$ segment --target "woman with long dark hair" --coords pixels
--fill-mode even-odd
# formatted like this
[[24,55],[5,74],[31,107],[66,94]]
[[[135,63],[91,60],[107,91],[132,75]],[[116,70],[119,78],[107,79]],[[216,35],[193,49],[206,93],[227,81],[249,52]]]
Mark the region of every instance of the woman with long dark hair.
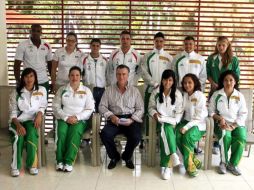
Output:
[[31,68],[27,68],[22,72],[20,84],[12,94],[10,98],[10,122],[11,122],[9,130],[12,132],[13,136],[12,140],[13,144],[13,158],[11,166],[11,175],[15,177],[19,176],[22,165],[22,156],[23,148],[25,145],[27,153],[26,162],[26,166],[29,170],[30,174],[34,175],[38,175],[38,159],[37,155],[38,139],[38,134],[37,130],[41,125],[42,121],[42,117],[44,113],[47,106],[47,93],[45,88],[41,86],[38,86],[37,73]]
[[198,175],[198,169],[201,169],[202,165],[201,161],[198,160],[194,153],[195,143],[199,141],[205,132],[206,128],[206,124],[205,119],[207,117],[208,113],[206,105],[206,99],[205,95],[201,92],[201,85],[199,80],[196,75],[188,73],[184,76],[182,81],[182,85],[184,93],[183,99],[184,115],[181,122],[176,126],[176,137],[177,145],[179,149],[183,156],[183,160],[185,168],[189,176],[194,177]]
[[[242,93],[238,89],[238,76],[233,71],[229,70],[221,74],[219,80],[218,89],[212,96],[210,100],[209,107],[209,115],[214,118],[215,124],[215,133],[219,140],[220,150],[221,156],[221,160],[218,172],[221,174],[225,174],[228,170],[235,175],[241,175],[241,173],[237,166],[241,160],[246,141],[246,132],[245,121],[247,117],[247,109],[245,99]],[[231,155],[229,159],[228,152],[231,146]]]
[[169,179],[171,174],[171,168],[169,168],[169,160],[171,160],[173,167],[179,165],[180,161],[178,155],[176,154],[176,150],[177,146],[176,145],[175,128],[176,124],[180,121],[183,113],[183,99],[180,91],[176,89],[177,81],[176,83],[175,73],[171,70],[165,70],[162,74],[161,81],[159,89],[155,89],[152,93],[149,102],[149,108],[148,106],[149,114],[158,122],[158,126],[161,132],[160,137],[160,144],[161,160],[160,162],[162,179]]

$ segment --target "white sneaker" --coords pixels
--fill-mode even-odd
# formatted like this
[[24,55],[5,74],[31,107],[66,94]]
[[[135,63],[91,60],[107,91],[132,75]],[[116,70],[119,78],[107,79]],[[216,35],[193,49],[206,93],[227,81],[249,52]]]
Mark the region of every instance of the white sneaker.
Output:
[[183,164],[179,164],[178,169],[179,173],[183,175],[186,173],[186,170]]
[[163,174],[162,175],[162,179],[166,180],[170,179],[172,171],[171,172],[171,168],[166,167]]
[[14,177],[18,177],[20,174],[19,170],[17,169],[11,169],[11,176]]
[[73,168],[71,165],[65,164],[63,168],[63,171],[70,172],[74,169]]
[[165,167],[161,167],[161,176],[163,176],[164,175]]
[[170,155],[170,160],[171,158],[172,162],[173,167],[180,165],[181,163],[177,154],[175,153],[174,153]]
[[219,155],[220,154],[220,150],[219,147],[213,147],[212,149],[212,153],[216,155]]
[[32,168],[31,167],[29,171],[31,175],[37,175],[38,173],[38,169],[33,167]]
[[59,171],[63,171],[64,166],[63,163],[59,163],[57,164],[56,165],[56,170]]

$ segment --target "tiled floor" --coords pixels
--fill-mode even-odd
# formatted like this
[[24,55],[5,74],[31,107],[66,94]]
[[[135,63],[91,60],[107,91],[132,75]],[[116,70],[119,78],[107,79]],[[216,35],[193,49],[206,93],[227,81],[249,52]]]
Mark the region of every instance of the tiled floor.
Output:
[[[175,171],[171,179],[167,181],[160,179],[159,167],[158,162],[155,168],[150,168],[145,165],[145,153],[141,153],[137,148],[135,156],[136,166],[135,170],[131,170],[125,167],[123,162],[119,163],[115,169],[109,171],[106,167],[109,161],[105,155],[105,151],[102,147],[102,158],[103,164],[99,167],[92,167],[90,164],[89,146],[86,146],[80,151],[74,167],[74,171],[70,173],[56,172],[54,168],[54,150],[53,141],[51,141],[47,147],[47,166],[40,169],[39,176],[30,176],[27,171],[23,170],[22,171],[20,176],[16,178],[10,177],[11,147],[7,140],[0,135],[0,190],[33,190],[66,190],[94,190],[92,189],[101,190],[135,190],[174,190],[186,190],[190,189],[201,190],[221,190],[249,190],[254,189],[254,151],[249,158],[243,157],[240,165],[243,175],[238,177],[234,176],[229,173],[225,175],[220,175],[216,173],[215,166],[213,170],[205,171],[201,170],[198,177],[194,178],[190,178],[186,175],[182,175],[177,171]],[[213,156],[213,166],[217,165],[219,161],[219,156]],[[202,158],[202,153],[199,158]]]

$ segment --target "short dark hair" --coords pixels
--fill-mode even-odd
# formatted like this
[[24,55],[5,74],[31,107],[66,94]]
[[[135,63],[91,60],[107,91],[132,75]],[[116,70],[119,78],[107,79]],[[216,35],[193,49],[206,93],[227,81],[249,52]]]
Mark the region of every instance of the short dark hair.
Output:
[[76,33],[74,32],[69,32],[68,34],[67,32],[66,38],[69,36],[74,36],[76,40],[76,48],[78,48],[78,38]]
[[38,90],[39,88],[37,76],[37,74],[35,70],[31,68],[25,68],[22,73],[21,75],[21,79],[19,84],[16,89],[17,92],[19,96],[21,95],[21,91],[25,86],[26,85],[24,80],[25,76],[30,75],[28,74],[33,73],[35,78],[34,84],[35,90]]
[[185,78],[190,77],[194,83],[194,88],[193,92],[197,91],[201,91],[201,84],[198,78],[195,74],[189,73],[185,75],[182,80],[181,83],[183,91],[186,92],[186,90],[184,88],[184,82]]
[[161,38],[165,39],[165,37],[163,33],[161,32],[159,32],[154,35],[154,39],[157,38],[161,37]]
[[80,75],[82,74],[80,67],[76,66],[72,66],[74,67],[71,67],[69,71],[69,76],[70,74],[73,70],[75,70],[79,71]]
[[101,44],[101,40],[98,38],[93,38],[90,43],[90,45],[93,43],[97,43]]
[[228,70],[226,71],[220,74],[222,75],[219,76],[218,85],[218,90],[223,89],[221,88],[225,88],[224,87],[223,83],[225,78],[227,75],[231,75],[234,79],[236,83],[234,87],[236,90],[239,90],[239,78],[235,72],[231,70]]
[[116,70],[120,69],[124,69],[124,68],[128,70],[128,74],[130,71],[130,70],[128,66],[121,64],[122,65],[118,65],[116,69]]
[[125,34],[130,35],[131,37],[131,33],[127,30],[123,30],[120,35],[121,36]]
[[195,40],[193,36],[186,36],[184,40],[184,41],[187,40],[191,40],[195,42]]
[[42,28],[40,24],[32,24],[31,26],[31,30],[33,28]]
[[74,32],[70,32],[68,33],[67,33],[66,37],[70,36],[74,36],[77,42],[78,40],[78,38],[76,33]]

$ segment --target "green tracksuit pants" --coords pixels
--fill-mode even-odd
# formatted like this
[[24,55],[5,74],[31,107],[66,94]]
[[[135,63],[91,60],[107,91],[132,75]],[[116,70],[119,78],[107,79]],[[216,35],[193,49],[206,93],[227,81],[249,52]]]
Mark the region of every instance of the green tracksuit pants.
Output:
[[205,131],[199,131],[198,127],[196,126],[194,126],[191,128],[184,134],[181,133],[180,130],[183,127],[189,122],[185,120],[182,120],[176,127],[176,139],[177,145],[179,149],[183,156],[183,160],[185,168],[188,172],[195,172],[197,169],[197,164],[200,164],[200,161],[196,158],[194,153],[194,149],[196,142],[198,142],[205,133]]
[[76,157],[81,141],[82,136],[84,132],[87,127],[87,122],[81,121],[73,125],[71,125],[62,120],[57,120],[57,126],[56,133],[57,131],[56,138],[57,136],[56,142],[57,148],[56,153],[56,157],[57,163],[61,163],[71,165],[75,162]]
[[23,148],[25,147],[27,152],[26,163],[26,167],[29,168],[34,167],[38,167],[37,146],[38,148],[38,134],[37,130],[34,126],[34,125],[33,121],[29,120],[21,123],[22,125],[26,130],[26,134],[25,136],[21,136],[17,134],[16,127],[13,123],[11,123],[10,130],[12,133],[12,141],[13,155],[11,167],[13,169],[20,169],[22,166],[22,158]]
[[[233,165],[233,166],[237,166],[241,160],[245,145],[247,136],[246,127],[242,126],[240,126],[236,127],[233,131],[220,130],[222,129],[216,124],[215,123],[215,127],[214,131],[217,136],[219,140],[221,155],[221,160],[222,162],[227,164],[229,163]],[[228,154],[228,153],[230,146],[231,148],[231,153],[230,160]]]
[[174,126],[170,124],[166,123],[162,124],[158,123],[158,126],[160,130],[160,166],[163,167],[169,167],[169,163],[170,157],[171,154],[176,153],[176,139]]

